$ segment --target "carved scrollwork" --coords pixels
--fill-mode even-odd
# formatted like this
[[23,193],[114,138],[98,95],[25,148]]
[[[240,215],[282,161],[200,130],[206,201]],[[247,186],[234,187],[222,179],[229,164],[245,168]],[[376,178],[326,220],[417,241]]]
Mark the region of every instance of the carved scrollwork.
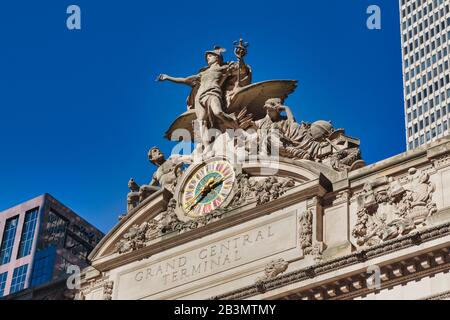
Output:
[[408,172],[408,176],[401,180],[397,178],[390,177],[386,183],[377,184],[375,183],[367,183],[364,187],[364,191],[358,198],[357,222],[352,232],[356,240],[358,245],[374,245],[386,240],[394,239],[399,236],[404,235],[420,227],[426,226],[426,219],[437,211],[436,203],[433,203],[432,196],[436,186],[430,181],[428,174],[415,168],[411,168]]

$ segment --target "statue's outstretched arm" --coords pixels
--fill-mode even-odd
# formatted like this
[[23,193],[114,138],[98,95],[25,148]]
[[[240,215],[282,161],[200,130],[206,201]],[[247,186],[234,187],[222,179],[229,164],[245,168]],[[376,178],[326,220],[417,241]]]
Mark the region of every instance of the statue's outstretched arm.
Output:
[[173,162],[177,164],[181,164],[185,163],[186,164],[190,164],[193,162],[192,155],[183,155],[175,154],[170,157],[170,158]]
[[181,77],[172,77],[168,75],[164,74],[160,74],[157,78],[156,80],[159,81],[170,81],[175,83],[184,84],[191,86],[194,86],[197,81],[199,81],[199,76],[197,75],[190,76],[185,78]]

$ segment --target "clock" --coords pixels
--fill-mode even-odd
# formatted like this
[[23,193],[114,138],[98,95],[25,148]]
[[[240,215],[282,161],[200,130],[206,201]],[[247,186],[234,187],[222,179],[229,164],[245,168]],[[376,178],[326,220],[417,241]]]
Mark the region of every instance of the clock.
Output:
[[189,220],[205,216],[220,207],[224,206],[231,200],[236,179],[236,169],[230,162],[225,159],[220,158],[216,158],[194,166],[186,171],[186,177],[184,181],[180,186],[178,199],[179,207],[179,211],[182,215],[184,220]]

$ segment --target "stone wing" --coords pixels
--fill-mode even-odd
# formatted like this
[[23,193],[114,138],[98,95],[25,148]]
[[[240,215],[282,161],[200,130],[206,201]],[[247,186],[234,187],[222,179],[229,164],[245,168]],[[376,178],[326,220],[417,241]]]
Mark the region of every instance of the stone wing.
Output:
[[[266,100],[270,98],[278,98],[285,99],[297,88],[297,81],[293,80],[271,80],[253,84],[240,88],[232,97],[226,111],[228,113],[236,113],[236,116],[245,106],[247,109],[247,113],[252,114],[254,120],[262,119],[265,115],[265,112],[263,108]],[[165,134],[165,138],[172,140],[186,140],[181,137],[172,136],[176,129],[184,129],[190,133],[191,141],[194,137],[192,123],[196,118],[195,109],[191,109],[178,116],[177,118],[170,126]]]
[[231,99],[226,112],[229,113],[239,113],[246,106],[247,111],[253,115],[253,119],[256,120],[263,118],[265,116],[265,112],[263,108],[266,100],[270,98],[278,98],[285,99],[297,88],[297,81],[293,80],[269,80],[271,81],[258,82],[239,89]]
[[[184,140],[186,140],[181,138],[183,137],[178,137],[174,135],[175,130],[180,129],[184,129],[191,134],[190,135],[192,141],[194,137],[193,132],[193,127],[192,123],[196,118],[195,110],[194,109],[190,109],[185,112],[179,116],[177,118],[170,126],[168,130],[167,130],[164,137],[170,140],[175,140],[179,141]],[[181,130],[180,133],[182,134]]]

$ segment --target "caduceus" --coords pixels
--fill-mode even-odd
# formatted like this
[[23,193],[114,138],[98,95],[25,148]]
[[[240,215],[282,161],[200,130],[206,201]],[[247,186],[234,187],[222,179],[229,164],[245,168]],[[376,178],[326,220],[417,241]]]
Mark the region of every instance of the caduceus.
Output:
[[244,42],[242,38],[238,41],[235,41],[234,44],[235,48],[234,49],[234,53],[238,60],[238,74],[237,85],[241,84],[240,83],[241,77],[241,70],[243,63],[243,59],[246,55],[249,44],[248,42]]

